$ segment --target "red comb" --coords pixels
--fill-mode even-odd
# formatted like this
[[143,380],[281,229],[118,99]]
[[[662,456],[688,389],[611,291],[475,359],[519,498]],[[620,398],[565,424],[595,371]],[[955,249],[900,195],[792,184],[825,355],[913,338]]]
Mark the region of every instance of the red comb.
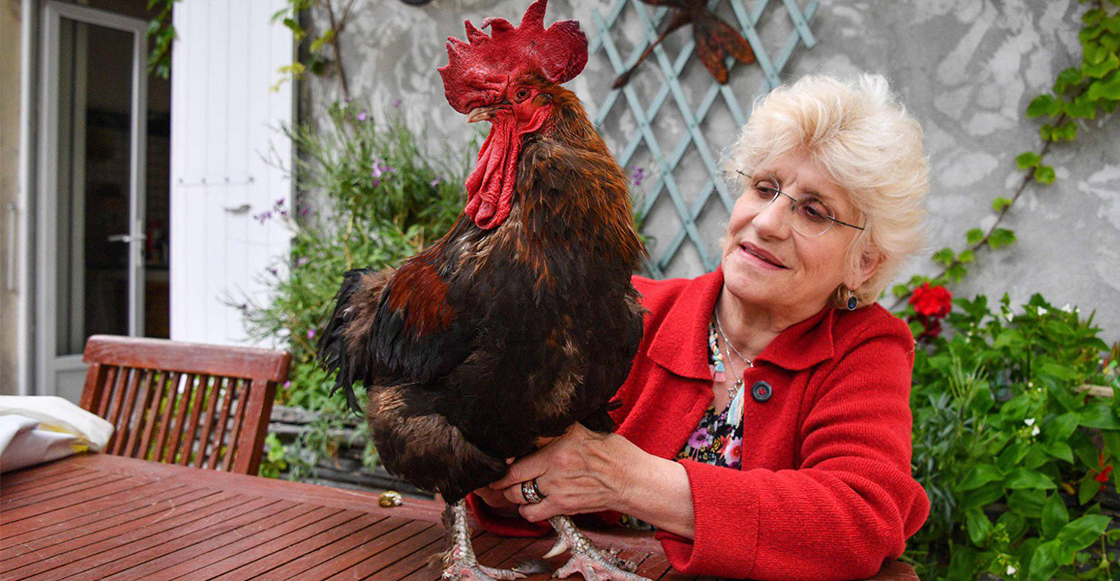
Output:
[[447,50],[450,62],[439,70],[445,84],[445,94],[452,107],[463,114],[468,112],[486,98],[496,97],[508,81],[525,72],[536,71],[553,84],[561,84],[577,76],[585,66],[588,58],[587,39],[576,20],[558,21],[545,30],[543,23],[547,0],[536,0],[526,11],[519,26],[515,28],[506,20],[492,17],[483,20],[482,28],[490,27],[491,32],[489,36],[466,20],[465,27],[469,43],[453,37],[448,37]]

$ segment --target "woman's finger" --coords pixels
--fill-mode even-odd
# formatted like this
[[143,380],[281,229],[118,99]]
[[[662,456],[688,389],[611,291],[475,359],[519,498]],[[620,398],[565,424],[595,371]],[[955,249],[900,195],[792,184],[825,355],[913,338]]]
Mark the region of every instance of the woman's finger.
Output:
[[505,476],[501,479],[491,484],[490,487],[494,489],[504,489],[518,483],[536,478],[544,474],[547,470],[547,460],[541,458],[541,451],[537,451],[513,463],[509,468]]

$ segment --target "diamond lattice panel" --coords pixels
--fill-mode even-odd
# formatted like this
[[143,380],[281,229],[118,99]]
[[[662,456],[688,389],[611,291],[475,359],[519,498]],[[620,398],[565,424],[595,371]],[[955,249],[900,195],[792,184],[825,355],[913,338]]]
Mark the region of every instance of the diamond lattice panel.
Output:
[[651,255],[645,269],[654,277],[691,276],[718,267],[719,243],[736,196],[726,185],[720,165],[721,153],[733,143],[754,99],[781,83],[782,71],[797,47],[812,48],[816,43],[808,25],[819,4],[811,0],[802,9],[796,0],[711,0],[708,8],[740,30],[755,52],[757,63],[746,67],[729,58],[730,84],[720,86],[694,55],[695,44],[690,30],[676,32],[659,45],[622,90],[609,89],[614,77],[631,67],[656,38],[669,9],[645,4],[638,0],[617,0],[605,14],[597,10],[593,13],[595,33],[589,47],[591,58],[605,58],[613,74],[594,98],[594,122],[619,162],[633,177],[636,206]]

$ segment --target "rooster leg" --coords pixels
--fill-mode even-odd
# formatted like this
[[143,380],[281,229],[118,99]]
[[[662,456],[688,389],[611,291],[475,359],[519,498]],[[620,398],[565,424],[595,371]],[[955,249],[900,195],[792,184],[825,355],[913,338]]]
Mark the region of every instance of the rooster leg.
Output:
[[651,581],[633,572],[636,567],[635,563],[619,558],[614,551],[603,551],[593,545],[585,535],[577,529],[571,519],[565,516],[558,516],[548,519],[560,538],[548,555],[555,555],[566,549],[570,551],[571,556],[568,562],[552,574],[554,577],[565,578],[576,572],[581,573],[586,581]]
[[524,578],[525,575],[516,571],[491,568],[479,564],[473,549],[469,525],[467,524],[465,501],[461,500],[455,504],[448,506],[448,510],[451,514],[450,535],[451,546],[444,557],[444,569],[441,577],[447,581],[505,581]]

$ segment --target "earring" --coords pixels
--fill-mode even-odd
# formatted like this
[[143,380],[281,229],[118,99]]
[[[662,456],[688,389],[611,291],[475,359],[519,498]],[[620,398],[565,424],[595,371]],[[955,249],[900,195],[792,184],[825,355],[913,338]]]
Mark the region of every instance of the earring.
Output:
[[856,309],[858,305],[858,301],[856,297],[852,291],[848,289],[848,296],[846,304],[847,310],[851,311]]

